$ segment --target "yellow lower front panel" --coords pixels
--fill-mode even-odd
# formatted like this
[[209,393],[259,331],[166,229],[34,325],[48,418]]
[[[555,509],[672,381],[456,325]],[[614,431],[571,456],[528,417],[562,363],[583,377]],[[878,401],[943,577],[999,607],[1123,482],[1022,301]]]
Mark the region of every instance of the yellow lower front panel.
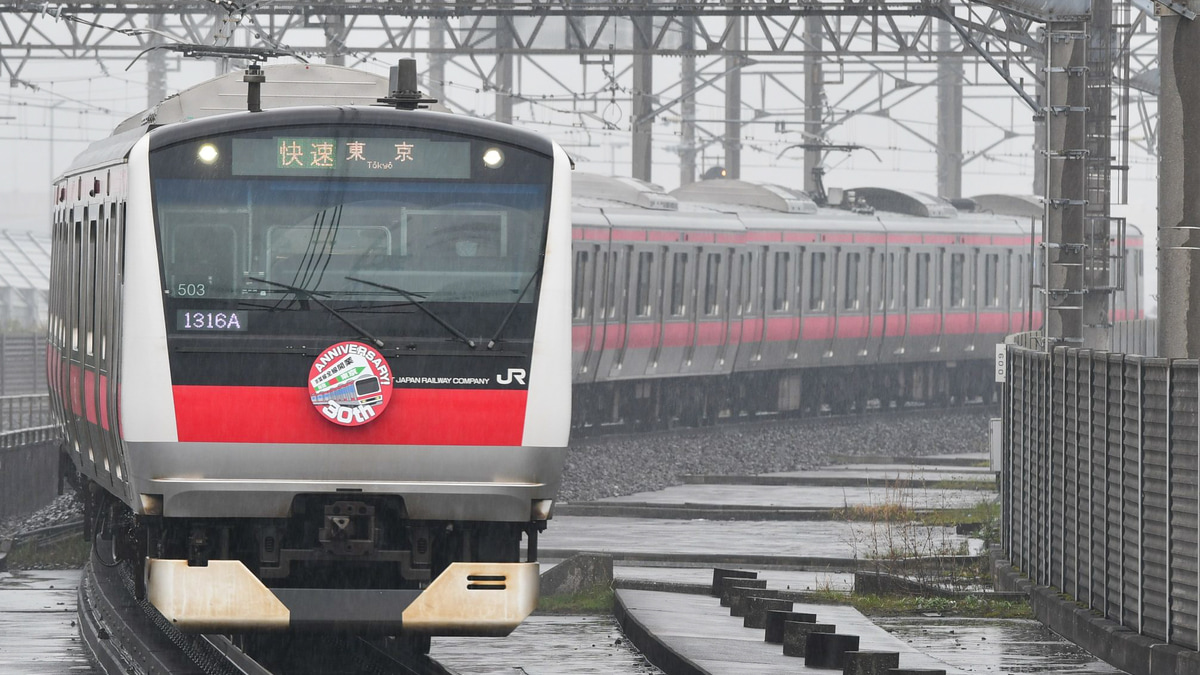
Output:
[[269,589],[239,561],[212,560],[204,567],[189,567],[186,560],[166,559],[148,559],[146,567],[146,586],[148,599],[174,626],[185,632],[286,630],[290,621],[290,612]]
[[449,565],[402,613],[403,630],[438,635],[506,636],[536,609],[540,578],[538,563],[490,563],[459,562]]

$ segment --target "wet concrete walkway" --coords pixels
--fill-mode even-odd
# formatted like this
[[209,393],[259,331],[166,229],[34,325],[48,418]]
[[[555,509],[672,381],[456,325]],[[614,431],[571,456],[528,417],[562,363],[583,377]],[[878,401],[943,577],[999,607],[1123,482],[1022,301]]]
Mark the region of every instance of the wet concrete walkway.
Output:
[[[713,566],[734,566],[759,572],[773,590],[850,592],[854,576],[843,571],[855,561],[873,557],[895,540],[878,523],[808,520],[780,521],[745,519],[708,520],[658,516],[618,517],[604,514],[603,508],[633,504],[662,505],[700,504],[765,507],[770,506],[835,509],[848,506],[899,504],[916,509],[963,508],[996,501],[994,472],[982,465],[983,455],[923,459],[907,465],[890,458],[820,469],[753,476],[687,476],[687,484],[663,490],[589,503],[597,515],[557,515],[540,540],[543,559],[567,556],[581,550],[613,554],[618,598],[626,614],[649,631],[673,653],[714,675],[807,672],[802,658],[783,656],[781,646],[765,643],[763,630],[748,629],[713,597],[695,593],[711,583]],[[860,635],[862,649],[900,652],[902,667],[944,670],[948,673],[1006,673],[1102,675],[1121,673],[1032,621],[915,617],[873,620],[846,606],[795,603],[795,610],[817,613],[819,621],[836,624],[839,632]],[[943,551],[971,546],[970,540],[948,528],[907,525],[907,538],[926,540],[931,548]],[[657,584],[685,592],[668,592],[652,587]]]
[[0,675],[76,675],[95,673],[81,645],[77,623],[77,592],[80,576],[78,569],[57,571],[21,571],[0,573]]

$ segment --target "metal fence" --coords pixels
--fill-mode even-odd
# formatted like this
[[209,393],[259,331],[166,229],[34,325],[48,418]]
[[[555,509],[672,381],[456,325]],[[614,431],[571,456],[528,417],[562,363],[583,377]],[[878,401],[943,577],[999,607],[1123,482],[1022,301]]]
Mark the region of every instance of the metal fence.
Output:
[[0,396],[0,434],[7,432],[29,429],[46,426],[54,423],[53,415],[50,406],[48,394],[32,394],[28,395]]
[[[1175,360],[1061,347],[1047,353],[1033,348],[1036,342],[1027,334],[1008,340],[1008,378],[1004,397],[1005,467],[1002,488],[1004,546],[1009,559],[1035,583],[1056,588],[1087,607],[1144,636],[1194,650],[1200,647],[1200,520],[1198,516],[1200,477],[1200,367],[1196,360]],[[1152,350],[1153,328],[1129,337],[1143,342],[1142,352]]]
[[46,336],[41,334],[0,334],[0,396],[24,394],[39,394],[47,391],[46,374]]

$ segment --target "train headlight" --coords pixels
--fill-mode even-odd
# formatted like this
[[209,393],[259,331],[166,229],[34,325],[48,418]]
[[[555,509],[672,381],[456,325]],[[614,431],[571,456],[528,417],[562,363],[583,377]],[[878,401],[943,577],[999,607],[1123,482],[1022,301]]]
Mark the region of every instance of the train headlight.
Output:
[[487,168],[496,169],[502,166],[505,159],[503,151],[495,146],[484,151],[482,158],[484,164]]
[[198,150],[197,156],[200,161],[206,164],[211,164],[218,158],[219,154],[216,146],[210,143],[204,143]]

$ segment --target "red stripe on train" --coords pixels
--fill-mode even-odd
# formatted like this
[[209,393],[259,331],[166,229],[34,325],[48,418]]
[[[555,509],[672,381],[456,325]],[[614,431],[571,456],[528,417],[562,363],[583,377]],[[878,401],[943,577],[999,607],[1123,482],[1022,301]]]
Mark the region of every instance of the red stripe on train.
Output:
[[341,427],[323,419],[311,402],[306,388],[289,387],[173,386],[179,442],[186,442],[408,445],[459,445],[518,446],[522,443],[527,397],[525,390],[394,389],[388,407],[373,421],[359,427]]

